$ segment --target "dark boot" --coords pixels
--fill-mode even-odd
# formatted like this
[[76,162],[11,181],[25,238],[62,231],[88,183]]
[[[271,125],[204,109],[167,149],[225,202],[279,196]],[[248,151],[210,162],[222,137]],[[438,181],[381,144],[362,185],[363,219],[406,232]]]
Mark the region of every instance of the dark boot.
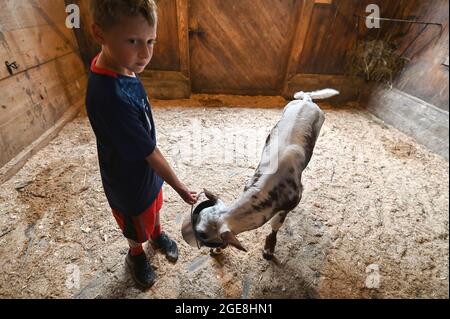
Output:
[[171,262],[175,263],[178,259],[178,250],[176,242],[170,239],[165,232],[161,232],[161,234],[157,239],[153,240],[152,239],[152,244],[155,248],[160,250],[165,254],[167,259]]
[[136,256],[132,256],[129,251],[126,257],[126,264],[128,265],[131,274],[135,282],[142,288],[147,289],[151,287],[154,283],[156,279],[156,275],[153,268],[148,260],[146,255],[144,252]]

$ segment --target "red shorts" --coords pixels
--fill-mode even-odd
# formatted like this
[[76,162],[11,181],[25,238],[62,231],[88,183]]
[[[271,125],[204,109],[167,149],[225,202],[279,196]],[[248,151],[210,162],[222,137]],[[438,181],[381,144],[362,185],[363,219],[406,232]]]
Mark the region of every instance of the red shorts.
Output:
[[163,204],[163,191],[162,188],[157,197],[151,205],[141,214],[137,216],[126,216],[114,209],[111,210],[117,222],[125,237],[134,241],[138,243],[143,243],[149,240],[156,228],[156,221],[157,215],[161,209]]

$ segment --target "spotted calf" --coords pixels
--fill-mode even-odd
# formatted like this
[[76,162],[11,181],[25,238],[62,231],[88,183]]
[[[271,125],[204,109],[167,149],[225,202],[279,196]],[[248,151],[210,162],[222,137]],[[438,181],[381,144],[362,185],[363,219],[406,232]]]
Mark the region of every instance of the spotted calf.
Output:
[[223,242],[223,247],[231,245],[241,250],[246,251],[236,236],[237,234],[259,228],[271,219],[272,232],[267,236],[263,254],[266,259],[271,259],[274,253],[278,231],[283,224],[288,213],[294,209],[300,202],[303,190],[302,179],[302,173],[310,161],[316,142],[325,119],[324,113],[312,100],[317,99],[323,99],[339,94],[336,90],[329,89],[308,93],[300,92],[295,95],[296,100],[292,101],[285,107],[281,119],[272,130],[266,141],[260,163],[254,175],[247,184],[241,197],[231,204],[226,205],[215,195],[208,191],[205,191],[206,196],[216,204],[213,206],[205,209],[200,213],[196,230],[203,242]]

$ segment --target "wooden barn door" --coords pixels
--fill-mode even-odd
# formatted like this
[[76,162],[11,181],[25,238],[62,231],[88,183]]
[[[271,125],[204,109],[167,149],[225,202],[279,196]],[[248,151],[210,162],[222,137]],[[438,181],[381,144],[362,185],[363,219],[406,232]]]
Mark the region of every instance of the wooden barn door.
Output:
[[290,55],[293,38],[297,24],[298,10],[301,10],[302,0],[189,0],[190,74],[192,91],[196,93],[213,93],[261,95],[279,94],[286,73],[287,61]]

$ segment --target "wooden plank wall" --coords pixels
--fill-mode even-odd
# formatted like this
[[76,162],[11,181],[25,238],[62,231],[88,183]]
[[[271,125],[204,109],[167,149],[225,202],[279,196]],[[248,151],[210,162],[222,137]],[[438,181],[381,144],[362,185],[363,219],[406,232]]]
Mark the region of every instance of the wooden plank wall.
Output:
[[288,58],[292,49],[292,41],[298,22],[296,13],[302,10],[302,5],[312,1],[274,0],[255,1],[251,0],[229,0],[225,1],[209,0],[197,1],[190,1],[189,14],[189,28],[193,30],[190,41],[191,51],[191,78],[193,91],[204,93],[249,94],[274,95],[279,94],[284,80]]
[[[281,94],[290,98],[294,91],[332,85],[343,92],[342,100],[355,100],[364,84],[360,79],[352,79],[346,76],[346,63],[349,52],[354,48],[356,37],[356,23],[355,14],[365,15],[365,9],[370,3],[379,5],[382,17],[405,19],[448,20],[447,0],[335,0],[226,0],[158,0],[160,18],[158,32],[158,42],[152,63],[142,77],[154,97],[164,98],[187,97],[192,92],[255,94]],[[422,74],[422,67],[431,70],[424,75],[428,83],[443,82],[447,73],[440,68],[440,57],[448,51],[448,26],[440,42],[439,58],[432,62],[433,51],[424,54],[397,82],[396,87],[407,92],[415,92],[428,102],[448,109],[448,89],[442,88],[443,93],[436,93],[436,85],[421,86],[414,74]],[[383,24],[382,32],[398,33],[401,26],[393,24]],[[98,48],[89,38],[84,46],[80,45],[83,55],[92,55],[87,49]],[[89,28],[86,23],[81,27]],[[78,0],[83,3],[89,0]],[[403,43],[409,42],[406,37]],[[436,79],[432,79],[437,71]]]
[[[304,44],[300,54],[297,59],[290,58],[292,66],[288,74],[283,92],[284,96],[288,97],[301,88],[308,90],[325,86],[331,86],[341,91],[341,95],[335,99],[337,103],[357,99],[365,87],[364,80],[357,78],[351,78],[347,76],[347,67],[348,55],[355,46],[357,37],[357,22],[355,15],[366,16],[366,7],[370,4],[379,5],[381,17],[404,19],[415,19],[414,13],[420,0],[334,0],[332,1],[315,1],[314,5],[301,16],[300,21],[304,21],[297,34],[301,34],[304,39]],[[396,25],[384,25],[380,33],[393,31]],[[369,33],[364,28],[360,28],[360,41]],[[302,41],[295,41],[294,49],[300,45]],[[379,31],[374,29],[372,33]]]
[[[0,0],[0,69],[0,167],[16,158],[19,153],[26,157],[40,146],[35,143],[46,133],[61,127],[61,123],[57,125],[62,118],[69,120],[69,113],[73,116],[81,106],[84,100],[86,81],[86,72],[79,56],[79,51],[73,31],[65,26],[66,14],[64,0]],[[3,61],[11,62],[15,61],[19,67],[11,76]],[[7,172],[3,170],[0,174],[0,178],[4,177]],[[31,145],[35,146],[27,152],[23,153]],[[8,167],[13,170],[18,167]]]
[[[448,25],[449,13],[448,0],[431,0],[429,1],[417,1],[408,9],[412,18],[421,21],[441,23],[443,27],[442,31],[438,26],[430,26],[426,28],[424,33],[410,46],[411,41],[417,36],[423,27],[422,25],[412,25],[408,34],[400,39],[400,52],[405,51],[405,56],[411,60],[401,74],[397,77],[392,89],[377,85],[368,86],[361,96],[361,104],[386,123],[392,125],[412,137],[425,146],[448,160],[449,154],[449,77],[448,64],[444,65],[448,60],[449,36]],[[399,26],[395,28],[387,28],[391,34],[397,34]]]
[[91,32],[92,19],[89,10],[89,0],[65,0],[66,5],[71,4],[77,5],[80,9],[81,16],[80,17],[80,28],[74,30],[79,49],[81,53],[81,56],[87,70],[89,69],[90,64],[92,60],[101,50],[101,46],[97,44]]
[[[424,33],[406,53],[406,55],[411,61],[399,77],[394,85],[398,89],[437,107],[445,111],[449,112],[449,68],[443,64],[448,61],[449,49],[449,0],[428,0],[430,1],[418,3],[417,9],[417,19],[423,21],[434,21],[443,25],[442,31],[437,27],[428,27]],[[415,26],[411,36],[420,31],[421,26]],[[411,39],[407,38],[403,41],[403,46],[409,45]]]
[[[411,18],[411,9],[416,6],[417,0],[334,0],[329,4],[315,3],[308,27],[302,29],[307,31],[306,44],[297,68],[297,74],[331,74],[343,75],[346,71],[345,67],[348,51],[354,48],[356,40],[356,19],[353,15],[358,15],[365,16],[366,7],[370,4],[377,4],[380,8],[382,17],[397,18]],[[395,25],[389,25],[388,28],[392,28]],[[363,27],[360,31],[364,32]]]
[[151,97],[162,99],[167,99],[188,98],[191,93],[190,60],[188,29],[188,0],[156,0],[158,7],[158,29],[157,42],[152,60],[147,70],[140,76]]

